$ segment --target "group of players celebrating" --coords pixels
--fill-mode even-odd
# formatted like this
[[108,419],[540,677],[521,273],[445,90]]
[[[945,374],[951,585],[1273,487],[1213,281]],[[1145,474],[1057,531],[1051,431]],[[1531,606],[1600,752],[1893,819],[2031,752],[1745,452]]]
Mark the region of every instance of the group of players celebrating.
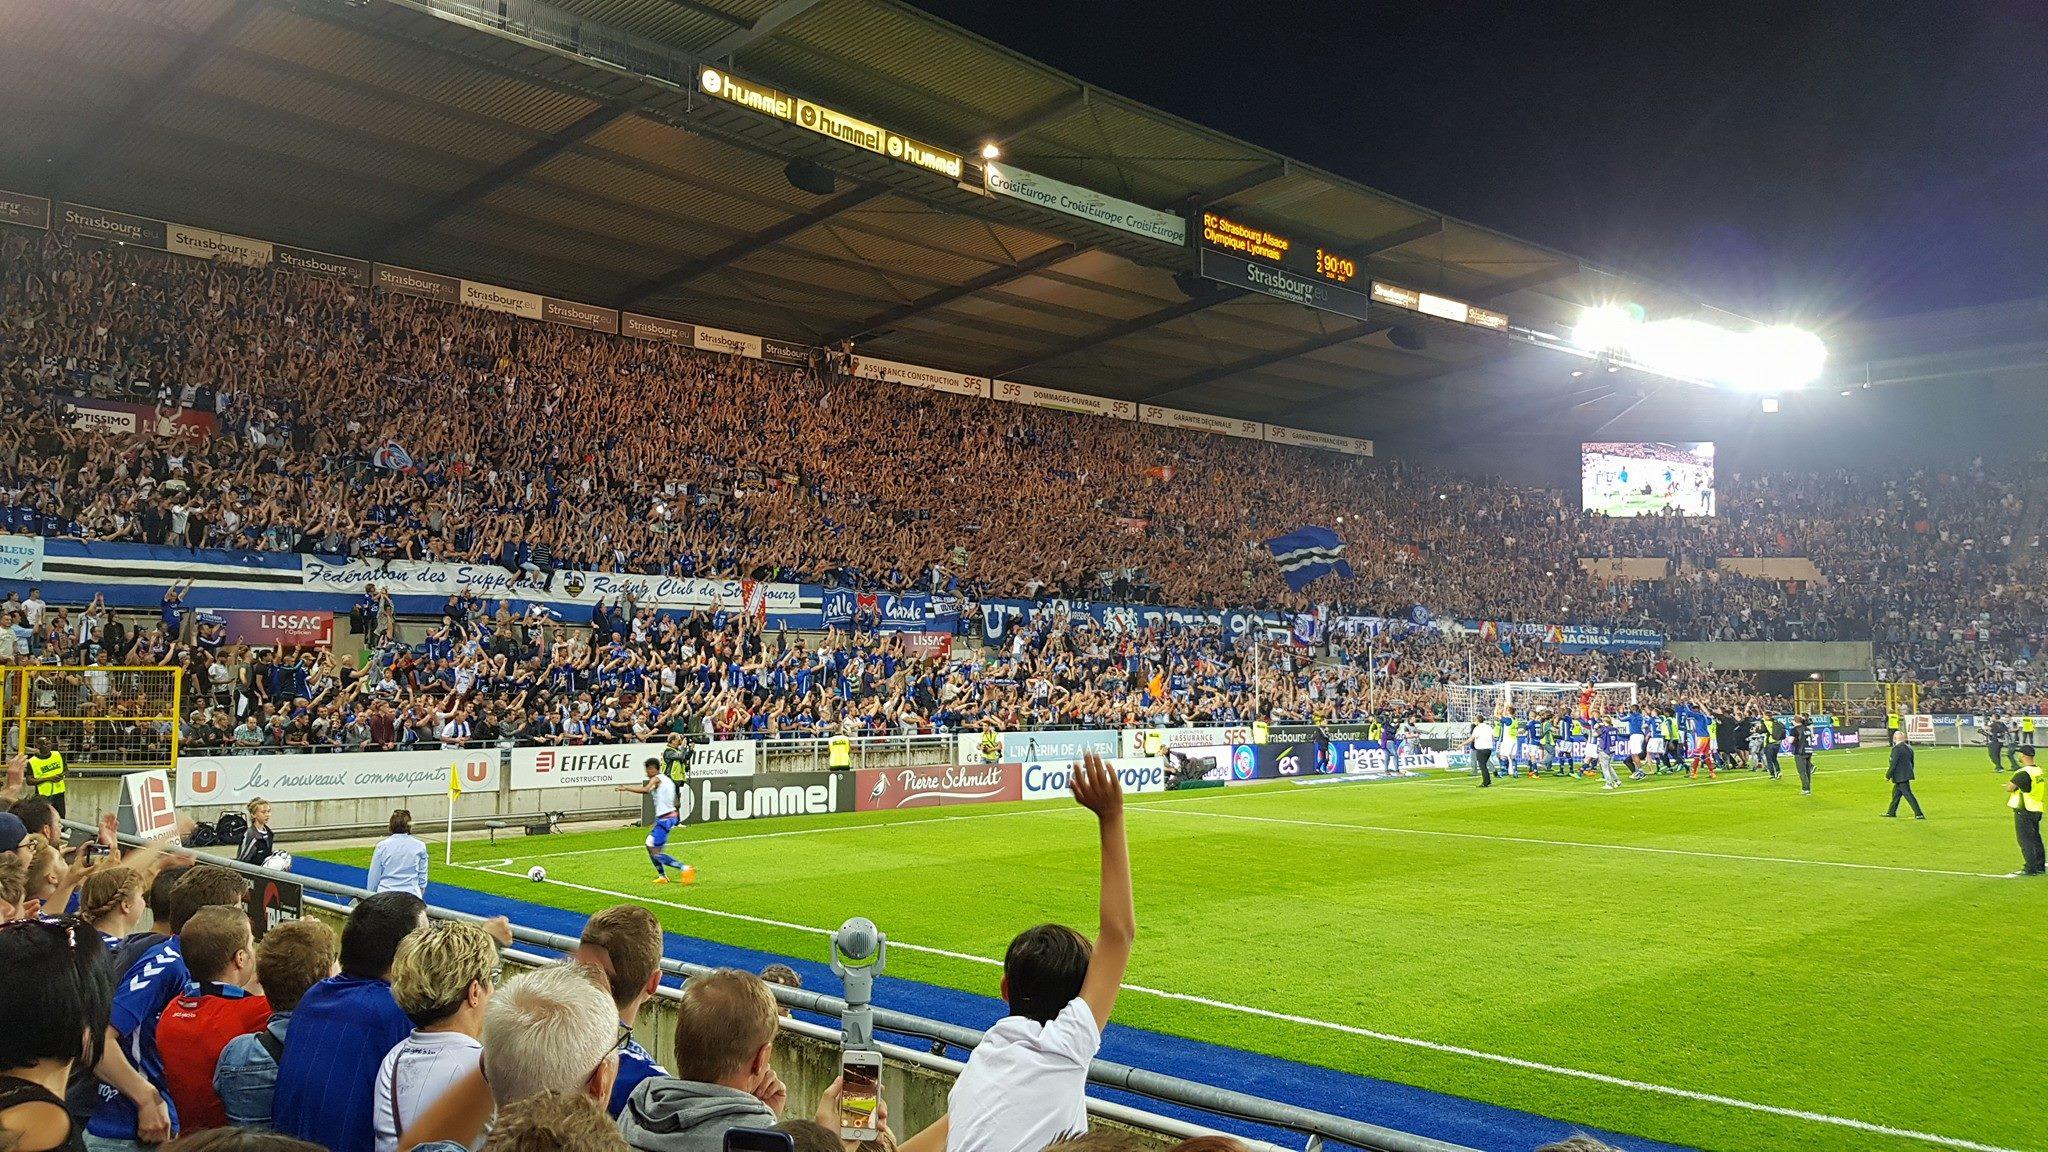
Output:
[[[1663,710],[1653,706],[1633,707],[1598,715],[1588,710],[1503,712],[1492,719],[1495,753],[1488,768],[1498,779],[1517,775],[1600,776],[1606,789],[1619,789],[1621,767],[1636,781],[1658,774],[1716,775],[1723,770],[1762,770],[1775,779],[1780,775],[1780,755],[1788,741],[1795,755],[1804,755],[1813,743],[1809,718],[1795,715],[1791,726],[1759,706],[1731,706],[1715,711],[1700,703],[1684,702]],[[1802,771],[1802,786],[1811,791],[1807,775]]]

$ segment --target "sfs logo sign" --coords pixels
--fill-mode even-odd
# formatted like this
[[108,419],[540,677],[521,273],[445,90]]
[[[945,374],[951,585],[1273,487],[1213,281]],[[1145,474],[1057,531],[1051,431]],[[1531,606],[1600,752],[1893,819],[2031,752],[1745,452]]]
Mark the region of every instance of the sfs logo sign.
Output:
[[686,825],[796,815],[818,815],[853,810],[851,781],[848,773],[810,772],[724,778],[692,779],[686,789],[687,797],[679,800]]

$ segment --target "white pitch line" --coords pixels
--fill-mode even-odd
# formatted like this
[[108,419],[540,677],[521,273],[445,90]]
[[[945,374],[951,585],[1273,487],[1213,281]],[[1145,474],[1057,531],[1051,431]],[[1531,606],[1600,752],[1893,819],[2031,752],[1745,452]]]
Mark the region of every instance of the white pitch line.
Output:
[[[852,832],[899,826],[995,819],[1080,810],[1066,806],[1049,804],[1037,808],[991,813],[968,814],[897,820],[875,821],[726,836],[714,836],[676,841],[688,851],[711,844]],[[645,851],[643,843],[634,843],[514,857],[509,860],[517,862],[599,854],[622,851]]]
[[[1455,1045],[1140,985],[1123,983],[1124,991],[1354,1036],[1648,1093],[1888,1136],[1922,1141],[1969,1152],[2018,1152],[2022,1150],[1816,1112],[1658,1084]],[[551,885],[694,913],[829,937],[835,930],[551,879]],[[946,949],[893,940],[890,947],[998,968],[1003,961]],[[497,869],[465,866],[503,876],[510,875]]]
[[1193,809],[1182,812],[1155,805],[1133,806],[1130,811],[1165,810],[1177,815],[1387,834],[1423,836],[1712,859],[1958,877],[2007,879],[2007,873],[1981,873],[1967,871],[1729,853],[1650,846],[1580,841],[1457,831],[1261,816]]

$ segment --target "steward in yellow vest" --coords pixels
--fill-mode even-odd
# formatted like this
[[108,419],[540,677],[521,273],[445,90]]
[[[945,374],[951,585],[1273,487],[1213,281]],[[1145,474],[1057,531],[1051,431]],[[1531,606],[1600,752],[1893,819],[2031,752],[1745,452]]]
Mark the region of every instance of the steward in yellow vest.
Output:
[[28,759],[29,778],[37,794],[49,800],[60,816],[65,816],[66,768],[63,754],[45,741],[38,745],[38,754]]
[[832,770],[844,770],[850,768],[852,745],[851,740],[842,733],[836,733],[828,740],[828,767]]
[[2041,875],[2048,870],[2048,854],[2044,854],[2042,827],[2044,809],[2048,809],[2048,775],[2035,766],[2035,754],[2033,748],[2023,748],[2017,752],[2022,766],[2007,782],[2008,804],[2014,811],[2016,832],[2023,858],[2022,875]]

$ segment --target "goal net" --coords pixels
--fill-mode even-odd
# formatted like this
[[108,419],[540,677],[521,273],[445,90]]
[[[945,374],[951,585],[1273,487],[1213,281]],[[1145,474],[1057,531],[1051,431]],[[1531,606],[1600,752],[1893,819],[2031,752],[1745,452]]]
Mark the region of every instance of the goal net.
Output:
[[17,666],[0,668],[0,728],[8,753],[46,746],[61,752],[69,765],[132,769],[175,768],[180,730],[181,670],[175,667],[89,666]]
[[1637,702],[1637,686],[1634,682],[1576,683],[1510,681],[1492,684],[1459,684],[1448,686],[1447,721],[1454,723],[1467,723],[1504,714],[1518,716],[1602,716],[1624,711]]

